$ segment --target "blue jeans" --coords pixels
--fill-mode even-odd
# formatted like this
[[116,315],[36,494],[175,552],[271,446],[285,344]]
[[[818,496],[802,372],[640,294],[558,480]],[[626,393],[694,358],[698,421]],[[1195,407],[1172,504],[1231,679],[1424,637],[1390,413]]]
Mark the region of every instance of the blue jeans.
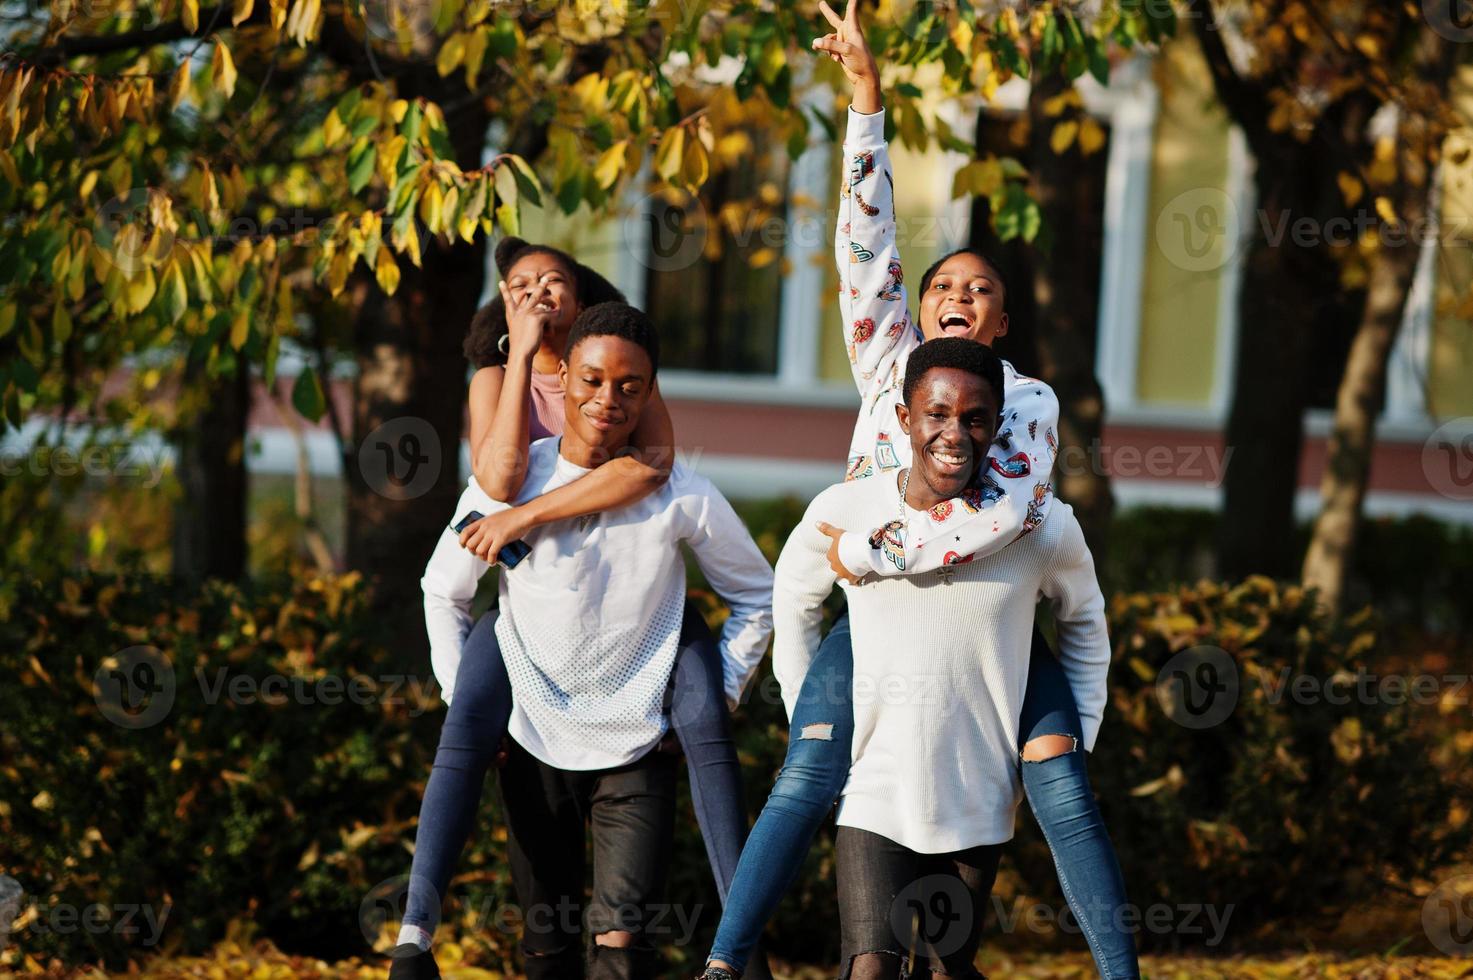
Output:
[[[749,835],[709,958],[726,962],[739,969],[780,900],[797,875],[813,837],[837,799],[849,772],[853,731],[852,687],[853,665],[848,619],[845,613],[822,643],[805,679],[791,718],[788,752],[766,805]],[[1020,747],[1045,734],[1073,737],[1076,750],[1042,762],[1020,763],[1024,792],[1051,850],[1064,894],[1080,924],[1101,975],[1109,980],[1140,977],[1133,938],[1119,926],[1115,911],[1126,904],[1123,878],[1088,781],[1084,755],[1078,746],[1083,734],[1072,693],[1060,663],[1035,628],[1031,653],[1029,680],[1019,728]]]
[[[422,801],[404,922],[434,932],[455,863],[463,849],[478,811],[484,781],[508,726],[512,704],[511,687],[495,634],[496,611],[491,611],[477,622],[466,642],[457,675],[454,696],[443,723],[433,768]],[[669,719],[688,762],[693,802],[720,895],[725,902],[741,853],[746,827],[739,765],[731,735],[723,685],[720,651],[703,617],[687,602],[668,698]]]

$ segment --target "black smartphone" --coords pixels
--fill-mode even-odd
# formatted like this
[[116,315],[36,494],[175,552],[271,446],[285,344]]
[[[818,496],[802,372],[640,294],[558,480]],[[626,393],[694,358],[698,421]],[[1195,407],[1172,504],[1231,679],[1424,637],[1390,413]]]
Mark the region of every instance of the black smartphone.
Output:
[[[530,546],[521,540],[515,540],[503,546],[496,556],[497,563],[508,569],[514,568],[518,564],[530,553]],[[485,516],[478,511],[472,510],[450,527],[457,534],[462,533],[466,527]]]

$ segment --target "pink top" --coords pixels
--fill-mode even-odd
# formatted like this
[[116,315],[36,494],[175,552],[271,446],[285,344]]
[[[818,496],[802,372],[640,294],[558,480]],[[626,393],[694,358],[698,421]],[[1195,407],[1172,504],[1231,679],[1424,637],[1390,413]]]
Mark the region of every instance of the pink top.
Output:
[[529,393],[531,412],[529,422],[529,440],[533,441],[553,435],[561,435],[564,430],[564,390],[556,373],[540,373],[530,372],[530,388]]

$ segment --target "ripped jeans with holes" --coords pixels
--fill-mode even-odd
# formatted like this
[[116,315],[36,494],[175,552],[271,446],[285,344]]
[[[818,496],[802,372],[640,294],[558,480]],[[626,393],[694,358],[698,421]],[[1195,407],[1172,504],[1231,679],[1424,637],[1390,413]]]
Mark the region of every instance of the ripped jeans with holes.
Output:
[[[853,664],[847,613],[836,622],[812,662],[790,722],[789,750],[770,796],[743,849],[710,956],[742,970],[751,949],[785,893],[800,872],[814,835],[839,796],[848,774],[853,733]],[[1025,795],[1051,849],[1062,890],[1086,938],[1100,974],[1108,980],[1130,980],[1140,977],[1134,940],[1124,923],[1125,887],[1116,856],[1089,785],[1085,753],[1078,748],[1082,733],[1073,695],[1061,665],[1036,627],[1033,633],[1029,680],[1019,726],[1019,758]],[[1022,762],[1022,749],[1029,741],[1047,735],[1065,735],[1072,740],[1075,750],[1038,762]]]

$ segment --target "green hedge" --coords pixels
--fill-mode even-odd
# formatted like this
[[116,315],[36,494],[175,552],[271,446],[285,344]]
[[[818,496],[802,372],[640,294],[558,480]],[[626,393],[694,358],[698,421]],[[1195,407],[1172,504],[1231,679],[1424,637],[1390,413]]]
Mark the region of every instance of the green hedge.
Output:
[[[146,905],[163,914],[165,947],[199,951],[245,915],[284,947],[331,957],[368,952],[358,922],[361,904],[374,886],[405,873],[420,796],[442,716],[435,693],[388,677],[364,590],[353,576],[273,585],[180,587],[152,577],[116,575],[23,582],[0,634],[0,783],[0,870],[25,886],[28,908],[3,956],[118,964],[146,950],[147,930],[64,928],[56,910]],[[1410,705],[1273,702],[1265,694],[1283,671],[1324,679],[1374,661],[1381,651],[1369,616],[1328,624],[1296,590],[1253,579],[1233,587],[1206,584],[1160,593],[1117,596],[1109,608],[1116,651],[1109,712],[1090,768],[1136,902],[1234,904],[1233,937],[1252,923],[1329,913],[1434,869],[1467,845],[1467,828],[1452,821],[1465,754],[1433,765],[1450,725],[1467,726],[1467,710],[1444,717]],[[1213,728],[1187,728],[1171,719],[1158,694],[1157,673],[1179,652],[1205,645],[1218,647],[1242,679],[1236,708]],[[837,951],[832,848],[824,833],[770,933],[775,951],[805,961],[833,961]],[[129,669],[126,651],[143,645],[166,655],[174,681],[172,708],[147,728],[110,720],[109,668]],[[751,805],[760,803],[782,759],[786,732],[778,703],[754,697],[736,724]],[[706,908],[700,936],[682,955],[699,956],[718,911],[693,819],[680,821],[673,900]],[[499,832],[477,836],[453,891],[471,911],[509,897]],[[1056,887],[1047,853],[1022,815],[1020,839],[1008,854],[1030,892],[1048,898]],[[251,697],[266,677],[281,677],[285,698],[271,704]],[[775,505],[757,527],[777,528],[798,518],[792,505]],[[482,935],[490,959],[508,956],[505,935]],[[165,673],[145,676],[131,673],[162,698]],[[765,551],[776,552],[779,530],[758,532]],[[483,826],[500,825],[488,791]],[[712,601],[699,579],[694,594]]]

